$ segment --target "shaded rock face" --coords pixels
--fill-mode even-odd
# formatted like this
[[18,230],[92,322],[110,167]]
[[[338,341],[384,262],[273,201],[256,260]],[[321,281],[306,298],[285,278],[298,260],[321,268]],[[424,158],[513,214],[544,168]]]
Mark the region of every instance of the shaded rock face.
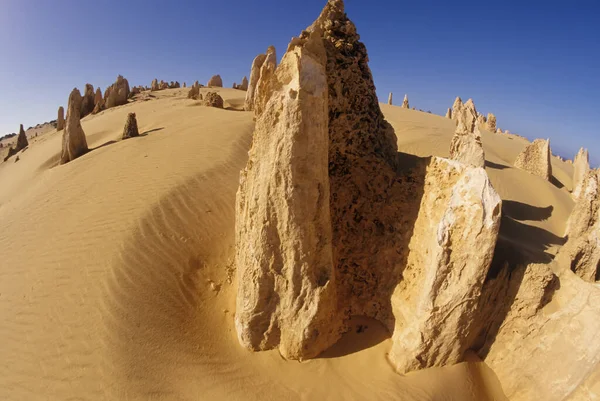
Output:
[[244,106],[244,110],[248,111],[252,111],[254,108],[254,98],[257,84],[260,77],[260,70],[263,64],[266,59],[266,54],[259,54],[253,61],[252,65],[248,89],[246,95]]
[[57,131],[59,131],[63,130],[65,125],[64,114],[64,109],[61,105],[58,109],[57,124]]
[[127,119],[124,129],[122,137],[122,139],[126,139],[134,137],[138,137],[139,135],[138,127],[135,113],[129,113]]
[[408,109],[410,108],[408,98],[408,97],[405,93],[405,96],[403,100],[402,108]]
[[493,133],[496,132],[497,126],[496,128],[497,121],[495,115],[491,113],[488,113],[487,120],[487,129],[491,132]]
[[446,118],[451,119],[452,119],[452,109],[450,108],[447,109]]
[[390,92],[389,94],[388,101],[388,105],[393,105],[393,93]]
[[[26,148],[29,144],[28,145],[28,140],[22,124],[20,124],[20,128],[16,143],[15,148],[13,148],[9,149],[9,155],[7,158],[13,155]],[[10,154],[10,151],[12,151],[12,154]]]
[[551,153],[549,140],[536,139],[536,140],[525,148],[518,156],[514,164],[518,168],[522,169],[549,181],[552,176],[551,157]]
[[590,170],[585,176],[583,180],[579,185],[578,195],[575,205],[568,222],[567,233],[568,240],[558,252],[557,260],[583,279],[592,282],[600,280],[600,170]]
[[[476,296],[480,275],[487,272],[487,240],[492,239],[500,214],[499,199],[491,187],[483,170],[436,158],[421,159],[397,153],[395,133],[382,116],[368,63],[366,48],[360,41],[354,25],[345,15],[342,0],[330,0],[314,24],[291,42],[281,64],[266,83],[263,111],[256,114],[256,126],[247,166],[241,175],[236,204],[236,260],[238,279],[236,330],[241,344],[252,350],[278,349],[285,358],[302,359],[314,357],[334,343],[346,329],[347,318],[356,314],[376,318],[393,331],[402,311],[394,309],[392,295],[406,276],[402,274],[410,257],[409,242],[419,255],[443,255],[438,258],[430,257],[443,270],[439,277],[449,277],[452,265],[465,274],[454,281],[472,284],[463,290],[464,294]],[[435,358],[415,342],[410,351],[423,357],[429,363],[442,364],[461,357],[438,344],[434,351],[446,356]],[[472,306],[455,303],[461,296],[448,297],[452,319],[468,318]],[[449,250],[449,244],[473,233],[467,257],[466,248],[458,247],[455,254]],[[419,293],[427,293],[430,282],[418,281],[411,277],[407,287],[420,287]],[[423,239],[411,241],[416,222],[422,222]],[[454,350],[467,345],[460,337],[446,346]],[[423,330],[429,341],[435,341],[436,333]],[[392,359],[400,370],[412,367]],[[421,309],[423,322],[433,312]],[[408,300],[417,302],[423,297],[411,295]],[[477,238],[485,243],[472,246]],[[460,201],[470,206],[465,212]],[[430,201],[422,208],[422,198]]]
[[120,75],[119,75],[115,83],[109,87],[105,93],[105,108],[110,108],[127,104],[127,100],[130,92],[130,88],[127,80]]
[[62,148],[60,164],[65,164],[88,152],[88,148],[85,134],[82,128],[80,120],[82,100],[81,94],[76,87],[70,94],[67,112],[66,125],[62,138]]
[[200,86],[199,81],[195,81],[195,84],[194,82],[193,87],[199,88],[201,85]]
[[485,165],[485,156],[479,130],[477,124],[473,119],[472,115],[465,110],[462,110],[458,118],[458,123],[457,128],[451,142],[450,151],[450,158],[466,165],[483,168]]
[[[204,97],[202,104],[205,106],[219,108],[223,108],[224,106],[224,102],[222,98],[218,93],[214,92],[208,92]],[[200,99],[202,99],[201,96]]]
[[457,97],[452,107],[452,115],[454,119],[456,119],[459,113],[463,109],[464,105],[461,98],[459,97]]
[[234,88],[247,91],[248,89],[249,81],[248,83],[248,78],[245,76],[244,76],[240,85],[234,86]]
[[99,86],[96,90],[94,100],[94,106],[96,105],[103,100],[103,96],[100,88]]
[[[480,168],[467,168],[443,159],[433,159],[427,170],[424,193],[414,231],[409,247],[410,251],[406,268],[403,273],[404,278],[395,289],[392,299],[395,321],[390,360],[400,373],[429,367],[457,363],[461,360],[465,351],[471,347],[471,334],[477,314],[478,299],[492,259],[500,224],[501,200],[492,187],[484,170]],[[444,208],[436,205],[441,200],[445,203]]]
[[573,181],[573,189],[575,196],[578,196],[580,186],[587,174],[590,169],[589,162],[589,155],[587,149],[581,148],[575,157],[573,164],[574,168]]
[[487,121],[485,116],[481,114],[479,114],[477,118],[477,123],[481,125],[485,125]]
[[90,84],[86,84],[82,102],[81,111],[81,118],[82,118],[92,113],[95,105],[95,96],[94,87]]
[[212,77],[211,77],[207,84],[207,87],[223,87],[223,83],[221,78],[220,75],[216,75]]

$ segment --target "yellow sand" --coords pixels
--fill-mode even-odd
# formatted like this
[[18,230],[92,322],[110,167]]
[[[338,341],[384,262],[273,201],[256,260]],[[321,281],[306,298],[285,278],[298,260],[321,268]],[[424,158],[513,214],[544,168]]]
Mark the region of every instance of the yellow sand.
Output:
[[[390,347],[389,334],[375,321],[355,317],[353,330],[321,358],[303,363],[283,360],[277,351],[250,353],[238,345],[233,324],[235,308],[235,273],[232,261],[234,242],[234,210],[239,171],[245,166],[254,124],[251,113],[238,111],[246,92],[229,89],[220,90],[229,111],[203,107],[186,98],[186,89],[155,92],[157,98],[112,109],[82,121],[92,152],[66,165],[56,166],[60,154],[62,133],[51,132],[31,145],[18,162],[0,163],[0,399],[13,400],[504,400],[499,383],[491,370],[473,356],[463,364],[400,376],[393,372],[385,357]],[[510,166],[526,142],[520,138],[483,132],[487,160],[495,164],[487,168],[494,185],[504,199],[514,201],[511,211],[522,225],[538,227],[556,236],[562,236],[572,204],[569,194],[571,166],[554,159],[555,176],[566,188],[561,188]],[[452,122],[442,117],[391,106],[381,106],[399,138],[399,150],[423,156],[432,154],[446,156],[454,127]],[[136,112],[142,137],[120,141],[127,113]]]

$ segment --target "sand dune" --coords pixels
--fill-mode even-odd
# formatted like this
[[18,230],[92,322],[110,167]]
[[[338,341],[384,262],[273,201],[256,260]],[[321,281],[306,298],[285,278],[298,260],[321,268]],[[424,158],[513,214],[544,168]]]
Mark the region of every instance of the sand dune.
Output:
[[[308,399],[505,400],[495,374],[474,356],[467,362],[451,367],[430,369],[404,376],[395,374],[385,358],[390,346],[389,334],[377,321],[354,317],[354,330],[318,359],[302,363],[284,361],[276,351],[251,354],[238,345],[233,324],[235,305],[235,278],[233,261],[235,196],[240,171],[245,165],[254,127],[252,113],[240,112],[246,92],[230,89],[219,89],[227,110],[202,107],[187,98],[186,88],[153,92],[154,98],[107,110],[82,120],[91,152],[74,161],[58,167],[62,133],[50,132],[32,144],[17,163],[0,163],[0,246],[3,250],[0,273],[0,338],[0,383],[5,399],[131,399],[189,400],[196,399]],[[573,203],[570,197],[572,166],[553,157],[553,184],[511,166],[527,142],[519,137],[482,132],[482,136],[487,162],[486,168],[494,186],[504,200],[501,238],[526,251],[554,253],[553,246],[559,244]],[[399,151],[420,156],[447,156],[455,123],[443,117],[387,105],[380,106],[397,133]],[[119,140],[128,112],[136,112],[141,137],[123,141]]]

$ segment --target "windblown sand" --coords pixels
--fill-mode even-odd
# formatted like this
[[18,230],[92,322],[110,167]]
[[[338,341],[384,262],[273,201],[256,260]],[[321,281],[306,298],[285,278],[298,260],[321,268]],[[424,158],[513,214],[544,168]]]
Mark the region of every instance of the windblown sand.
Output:
[[[250,353],[238,344],[233,323],[235,309],[234,212],[239,172],[245,165],[254,127],[252,113],[240,112],[246,92],[230,89],[218,90],[225,101],[225,110],[198,106],[198,102],[187,99],[187,88],[152,92],[156,97],[108,110],[81,120],[91,152],[66,165],[58,166],[62,132],[52,131],[30,144],[17,163],[11,159],[0,167],[0,398],[10,400],[78,399],[89,400],[504,400],[500,384],[492,371],[472,355],[467,362],[451,367],[430,369],[404,376],[396,375],[385,358],[390,346],[389,334],[378,322],[359,317],[353,318],[354,329],[320,358],[302,363],[283,360],[277,351]],[[501,237],[526,251],[539,251],[539,234],[546,236],[549,254],[562,236],[573,203],[567,190],[571,189],[572,166],[553,157],[554,182],[550,183],[511,166],[527,142],[519,137],[482,131],[488,174],[504,201]],[[443,117],[382,104],[383,112],[396,131],[400,151],[421,156],[434,155],[447,157],[455,123]],[[141,137],[119,140],[129,112],[136,112]]]

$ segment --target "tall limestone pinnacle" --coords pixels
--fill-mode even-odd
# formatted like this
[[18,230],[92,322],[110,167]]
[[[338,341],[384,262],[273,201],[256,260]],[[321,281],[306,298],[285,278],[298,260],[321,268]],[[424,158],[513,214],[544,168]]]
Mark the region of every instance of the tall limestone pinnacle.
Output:
[[[330,0],[317,20],[290,43],[281,63],[260,85],[260,98],[252,146],[246,168],[241,174],[236,203],[236,258],[238,289],[235,321],[238,338],[243,347],[256,351],[277,348],[286,359],[305,359],[314,357],[334,344],[346,330],[349,316],[360,315],[376,318],[391,331],[405,332],[409,324],[395,325],[402,311],[394,306],[393,297],[403,297],[405,306],[426,302],[434,283],[402,277],[410,256],[416,265],[412,272],[424,271],[418,261],[428,257],[428,269],[441,272],[442,282],[451,268],[461,272],[448,288],[453,293],[444,309],[452,321],[457,322],[472,314],[477,301],[463,301],[477,294],[489,267],[499,224],[500,199],[491,186],[484,170],[437,158],[400,159],[394,130],[385,120],[380,109],[365,47],[360,41],[354,25],[345,14],[343,0]],[[392,361],[399,371],[412,370],[418,357],[431,366],[457,362],[468,347],[467,332],[451,336],[454,326],[440,334],[417,324],[409,332],[421,333],[422,342],[412,342],[405,358]],[[457,252],[448,252],[448,243],[477,231],[478,246],[457,247]],[[436,341],[437,357],[429,356],[424,344]],[[436,311],[421,308],[418,322],[425,321]],[[419,231],[423,237],[412,238],[413,227],[420,220],[424,226]],[[396,296],[395,290],[402,283],[407,288],[418,288],[417,292],[408,290]],[[460,199],[469,199],[464,214]],[[442,314],[435,314],[432,319],[443,318]],[[426,238],[439,238],[436,244]],[[422,197],[429,203],[421,207]],[[401,334],[395,341],[404,341]]]
[[86,138],[80,121],[82,102],[82,97],[78,89],[74,88],[69,97],[66,120],[66,124],[62,138],[62,148],[60,164],[65,164],[88,152],[88,148]]

